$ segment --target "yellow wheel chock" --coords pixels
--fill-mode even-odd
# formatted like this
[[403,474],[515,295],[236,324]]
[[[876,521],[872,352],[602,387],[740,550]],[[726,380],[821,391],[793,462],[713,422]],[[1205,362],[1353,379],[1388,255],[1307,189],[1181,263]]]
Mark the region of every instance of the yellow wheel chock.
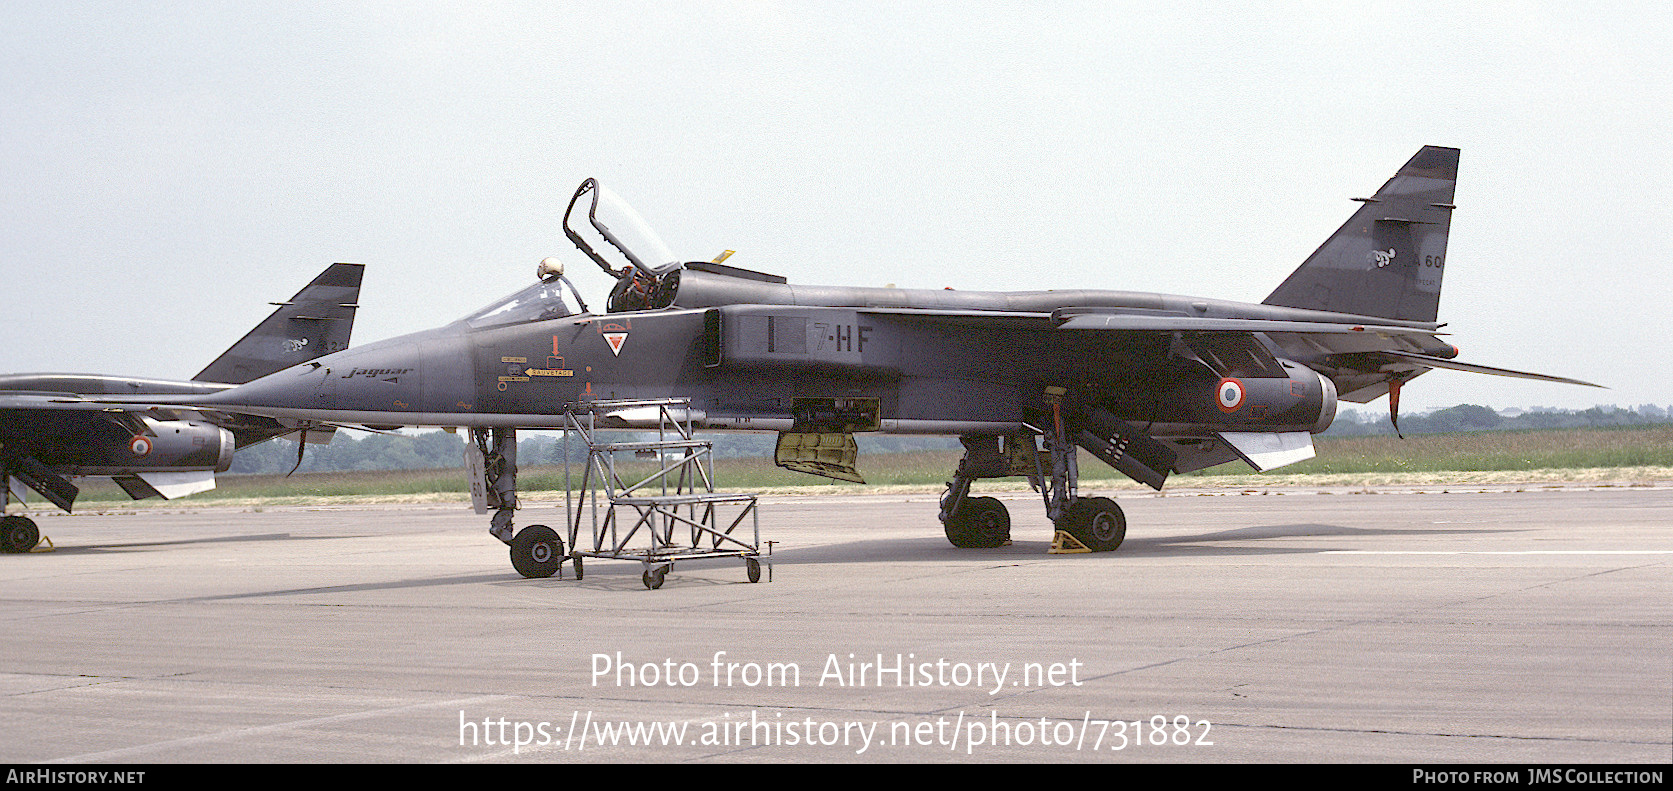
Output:
[[1054,536],[1053,543],[1047,554],[1068,554],[1089,553],[1093,551],[1079,540],[1064,530],[1057,530]]

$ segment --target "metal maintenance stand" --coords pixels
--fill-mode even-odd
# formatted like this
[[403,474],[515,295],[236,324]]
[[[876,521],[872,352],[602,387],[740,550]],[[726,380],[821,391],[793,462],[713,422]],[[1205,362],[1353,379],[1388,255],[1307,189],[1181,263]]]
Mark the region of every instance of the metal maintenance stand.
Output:
[[[565,411],[566,430],[564,439],[566,510],[570,554],[577,580],[583,578],[583,557],[639,561],[644,565],[643,582],[650,589],[659,588],[675,561],[732,557],[743,557],[749,582],[758,582],[762,576],[757,495],[716,493],[714,489],[712,442],[694,438],[689,399],[593,401],[575,405]],[[656,426],[656,440],[614,442],[599,433],[600,423],[611,424],[626,414],[633,426]],[[571,435],[577,437],[589,450],[578,484],[573,479],[569,455]],[[650,473],[633,481],[637,474],[625,474],[617,462],[621,453],[632,453],[639,461],[653,460]],[[738,534],[746,518],[752,521],[748,541]],[[582,525],[590,518],[590,539],[583,542]],[[723,514],[736,513],[722,528]]]

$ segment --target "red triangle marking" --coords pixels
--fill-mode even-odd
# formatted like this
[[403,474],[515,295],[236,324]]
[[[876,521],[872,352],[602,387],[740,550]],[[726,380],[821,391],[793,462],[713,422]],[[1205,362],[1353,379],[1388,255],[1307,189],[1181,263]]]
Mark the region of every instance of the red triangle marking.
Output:
[[627,333],[617,332],[611,332],[602,334],[612,350],[613,354],[619,356],[621,350],[627,337]]

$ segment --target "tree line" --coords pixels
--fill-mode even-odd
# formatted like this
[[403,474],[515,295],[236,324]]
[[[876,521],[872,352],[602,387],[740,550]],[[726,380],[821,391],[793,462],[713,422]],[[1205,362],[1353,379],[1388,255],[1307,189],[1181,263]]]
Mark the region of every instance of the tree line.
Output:
[[[1641,405],[1631,409],[1608,405],[1582,410],[1533,409],[1497,411],[1484,406],[1465,404],[1420,414],[1401,415],[1399,429],[1404,434],[1448,433],[1501,430],[1536,429],[1599,428],[1646,425],[1669,422],[1673,417],[1673,407],[1664,408],[1658,405]],[[1330,429],[1322,436],[1347,436],[1397,433],[1386,411],[1341,408]]]

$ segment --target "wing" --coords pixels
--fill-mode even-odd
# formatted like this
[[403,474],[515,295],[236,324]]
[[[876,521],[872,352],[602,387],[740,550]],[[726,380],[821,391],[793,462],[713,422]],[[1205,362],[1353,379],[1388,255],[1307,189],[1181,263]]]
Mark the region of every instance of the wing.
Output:
[[1193,317],[1177,315],[1117,313],[1098,309],[1063,309],[1052,314],[1060,329],[1131,332],[1228,333],[1267,338],[1279,356],[1302,363],[1335,381],[1341,398],[1363,403],[1387,392],[1388,381],[1406,379],[1436,368],[1596,387],[1602,386],[1576,379],[1455,361],[1456,349],[1440,340],[1437,326],[1406,323],[1397,324],[1367,316],[1334,321],[1301,321],[1290,319]]
[[1033,326],[1045,321],[1059,332],[1105,335],[1113,346],[1200,363],[1219,376],[1254,385],[1261,381],[1294,381],[1302,367],[1330,382],[1325,421],[1302,432],[1289,427],[1265,432],[1226,424],[1204,436],[1203,425],[1183,430],[1176,426],[1123,422],[1108,415],[1084,417],[1102,440],[1082,444],[1101,458],[1136,479],[1157,487],[1169,472],[1185,472],[1242,459],[1260,471],[1312,457],[1310,432],[1322,431],[1334,414],[1336,398],[1364,402],[1398,389],[1402,382],[1435,368],[1594,386],[1580,380],[1455,361],[1456,349],[1443,341],[1437,324],[1249,305],[1249,312],[1262,315],[1191,315],[1177,311],[1100,308],[1064,308],[1048,313],[1005,313],[975,310],[863,309],[859,312],[990,327]]

